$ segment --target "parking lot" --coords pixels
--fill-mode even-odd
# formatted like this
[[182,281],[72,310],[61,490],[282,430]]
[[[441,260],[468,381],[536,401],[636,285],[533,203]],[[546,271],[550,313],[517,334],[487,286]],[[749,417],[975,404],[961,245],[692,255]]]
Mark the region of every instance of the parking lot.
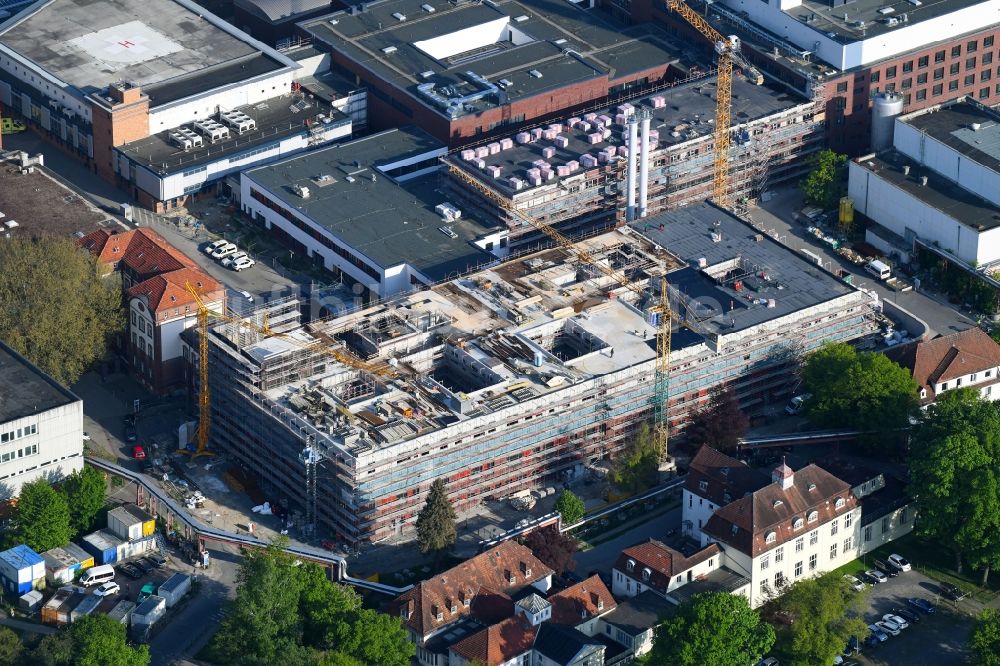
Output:
[[912,597],[924,598],[936,606],[937,612],[932,615],[919,615],[920,621],[902,630],[899,636],[889,636],[888,640],[874,648],[864,648],[862,655],[855,658],[863,664],[874,666],[896,666],[933,663],[942,666],[965,664],[967,659],[967,645],[974,621],[964,606],[971,603],[967,600],[957,603],[941,598],[937,583],[917,571],[910,571],[870,588],[868,606],[865,619],[869,624],[881,619],[883,615],[901,607],[906,608],[906,599]]

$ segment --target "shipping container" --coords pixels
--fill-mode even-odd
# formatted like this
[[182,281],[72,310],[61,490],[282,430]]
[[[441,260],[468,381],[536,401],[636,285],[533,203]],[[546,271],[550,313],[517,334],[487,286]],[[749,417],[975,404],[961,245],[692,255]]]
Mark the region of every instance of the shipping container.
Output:
[[92,594],[87,596],[74,607],[70,614],[70,622],[74,622],[83,617],[92,613],[100,604],[103,600],[103,597]]
[[0,579],[6,592],[19,597],[35,588],[44,586],[45,575],[45,560],[37,553],[26,545],[19,545],[0,553]]
[[57,590],[54,596],[42,607],[41,618],[43,623],[60,625],[70,623],[70,612],[86,597],[85,589],[74,586],[67,586]]
[[148,598],[132,611],[131,625],[153,625],[166,613],[166,601],[162,596],[155,595]]
[[84,548],[94,556],[95,563],[99,565],[110,564],[123,559],[126,542],[107,530],[100,530],[91,534],[82,537],[81,541]]
[[72,582],[79,567],[79,562],[63,548],[54,548],[42,553],[45,564],[46,579],[49,583],[56,584],[64,584]]
[[32,614],[42,606],[43,596],[41,592],[37,590],[32,590],[19,598],[17,606],[21,610]]
[[107,614],[109,618],[127,626],[134,610],[136,605],[132,602],[128,600],[120,600]]
[[81,572],[95,565],[94,556],[75,543],[70,543],[63,546],[63,550],[73,557],[79,564],[78,571]]
[[168,608],[172,607],[190,590],[191,584],[191,576],[178,572],[173,575],[160,585],[157,594],[165,599]]
[[151,536],[155,530],[155,519],[147,512],[136,505],[124,505],[111,510],[108,514],[108,529],[117,536],[127,541],[140,539]]

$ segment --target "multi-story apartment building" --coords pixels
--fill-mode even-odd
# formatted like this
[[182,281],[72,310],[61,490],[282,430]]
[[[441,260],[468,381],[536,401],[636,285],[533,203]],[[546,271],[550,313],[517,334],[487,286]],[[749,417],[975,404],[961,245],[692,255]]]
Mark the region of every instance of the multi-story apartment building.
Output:
[[54,481],[83,468],[83,413],[81,400],[8,346],[0,342],[0,502],[17,497],[23,484],[41,478]]
[[[654,391],[656,327],[648,309],[656,302],[660,275],[667,275],[676,307],[689,326],[674,332],[669,398],[670,423],[677,428],[718,384],[732,384],[749,410],[786,398],[795,357],[828,340],[852,340],[871,330],[869,298],[720,209],[702,204],[654,218],[648,239],[633,231],[616,231],[584,241],[581,247],[651,291],[645,300],[596,271],[568,260],[557,250],[542,252],[387,302],[302,327],[286,322],[294,338],[262,338],[226,325],[214,328],[210,340],[214,444],[256,476],[276,502],[308,507],[303,449],[319,453],[315,502],[317,521],[347,542],[382,539],[412,526],[433,479],[446,478],[450,497],[458,509],[473,508],[484,500],[574,478],[591,465],[615,455],[630,442],[637,424],[650,416]],[[328,347],[342,348],[395,376],[348,368],[323,354]]]

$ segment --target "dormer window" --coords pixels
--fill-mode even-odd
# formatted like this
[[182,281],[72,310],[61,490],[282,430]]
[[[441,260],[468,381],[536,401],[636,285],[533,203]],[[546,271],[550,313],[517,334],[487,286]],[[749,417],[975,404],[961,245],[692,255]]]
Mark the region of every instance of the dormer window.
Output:
[[839,497],[835,500],[835,509],[840,509],[844,507],[846,503],[846,502],[843,498]]
[[701,480],[699,483],[699,490],[703,492],[707,492],[708,488],[708,482],[705,480]]
[[443,613],[440,607],[436,605],[432,605],[432,615],[439,621],[443,620]]
[[629,559],[626,564],[626,567],[629,572],[633,571],[635,566],[635,561],[631,559]]
[[920,398],[924,400],[927,396],[927,392],[925,388],[921,388],[920,391]]
[[809,512],[808,516],[807,518],[809,523],[815,522],[818,521],[818,512],[814,510],[814,511]]
[[644,581],[649,581],[651,576],[651,570],[648,568],[644,568],[642,572],[642,577]]
[[783,500],[778,499],[773,502],[773,508],[777,508],[781,506],[783,504]]
[[767,533],[765,537],[765,542],[768,543],[772,543],[776,541],[776,533],[772,531],[772,532]]
[[796,530],[802,528],[804,523],[803,519],[799,517],[798,517],[794,519],[792,527]]
[[739,530],[738,526],[734,523],[731,527],[731,533],[733,536],[737,535],[737,534]]
[[602,598],[598,598],[597,603],[597,608],[599,611],[604,609],[604,603]]
[[728,504],[732,501],[732,497],[730,493],[729,492],[725,492],[723,496],[724,503]]

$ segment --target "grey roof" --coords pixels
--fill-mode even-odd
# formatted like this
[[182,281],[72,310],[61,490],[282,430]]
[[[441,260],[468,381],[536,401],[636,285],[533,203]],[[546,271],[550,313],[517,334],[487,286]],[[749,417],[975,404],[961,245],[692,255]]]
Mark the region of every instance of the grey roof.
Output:
[[[445,222],[433,207],[449,200],[444,193],[438,191],[438,173],[398,183],[379,170],[406,157],[440,152],[443,146],[420,129],[410,127],[385,132],[347,143],[311,152],[246,172],[247,178],[268,190],[272,197],[297,210],[345,244],[384,269],[406,263],[434,281],[466,272],[492,259],[490,254],[472,245],[473,241],[498,228],[495,224],[487,225],[465,215],[455,222]],[[308,186],[311,195],[305,200],[294,193],[294,185]],[[313,178],[329,174],[334,182],[320,186]],[[457,236],[451,239],[438,229],[447,225]]]
[[667,614],[676,609],[676,605],[668,601],[663,597],[652,590],[648,590],[622,602],[610,613],[603,617],[603,621],[620,629],[629,635],[634,637],[658,625]]
[[[478,89],[463,74],[470,70],[494,83],[504,79],[510,82],[502,92],[469,102],[472,106],[464,112],[474,112],[499,105],[501,96],[510,102],[576,82],[600,78],[616,79],[668,63],[677,64],[680,51],[666,31],[654,25],[621,27],[605,21],[600,15],[557,0],[499,0],[494,3],[454,3],[443,0],[384,0],[366,3],[362,12],[339,12],[302,23],[317,43],[323,43],[388,82],[412,94],[429,108],[444,112],[417,92],[418,85],[432,83],[438,92],[447,87],[454,88],[455,95],[464,95]],[[523,37],[518,45],[505,41],[439,60],[413,44],[507,17]],[[433,13],[427,12],[423,5],[433,7]],[[407,17],[401,22],[395,14]],[[389,55],[382,50],[394,48]]]
[[[899,121],[911,126],[975,161],[994,171],[1000,171],[1000,113],[976,102],[968,101],[961,101],[901,117]],[[974,122],[980,126],[978,130],[971,129]]]
[[[655,215],[632,223],[632,227],[689,264],[666,275],[671,287],[681,296],[683,304],[675,307],[675,314],[696,323],[695,327],[711,335],[725,335],[742,330],[812,307],[853,292],[852,288],[798,254],[729,213],[707,202]],[[722,234],[719,242],[712,240],[713,231]],[[702,259],[708,267],[704,270],[697,268]],[[742,285],[737,292],[735,277]]]
[[234,0],[234,5],[246,11],[257,15],[271,22],[285,21],[319,9],[331,7],[334,3],[330,0]]
[[160,592],[165,591],[170,592],[184,585],[190,577],[189,575],[179,572],[177,572],[161,584],[158,589]]
[[140,507],[128,504],[117,507],[109,512],[109,515],[113,515],[123,522],[128,523],[132,521],[139,522],[145,522],[153,520],[153,516]]
[[364,86],[355,85],[353,81],[333,71],[329,71],[320,74],[301,77],[298,81],[302,88],[318,98],[329,103],[345,98],[352,92],[363,89]]
[[[254,74],[277,70],[286,66],[278,55],[187,0],[49,0],[9,22],[0,34],[0,43],[39,66],[58,79],[86,94],[98,91],[119,80],[126,80],[147,88],[193,75],[202,76],[213,87],[243,80]],[[150,96],[154,103],[169,101],[179,91],[172,87]],[[198,81],[188,78],[182,86],[192,94],[200,91]]]
[[293,93],[233,109],[242,112],[256,121],[256,129],[244,131],[241,135],[232,130],[230,138],[212,143],[205,137],[202,147],[185,150],[172,142],[169,137],[173,129],[165,130],[115,148],[135,162],[160,175],[167,175],[217,161],[223,158],[241,154],[259,147],[275,144],[288,137],[297,135],[307,131],[305,122],[329,124],[333,127],[350,125],[350,118],[327,104],[321,106],[301,93]]
[[[942,176],[891,149],[876,156],[870,156],[856,162],[860,167],[872,173],[976,232],[1000,228],[1000,207],[981,198]],[[902,171],[903,166],[910,166],[910,173],[905,175]],[[928,178],[927,185],[922,185],[920,179],[923,175]]]
[[551,604],[545,599],[536,593],[532,593],[517,601],[515,605],[531,613],[538,613],[551,606]]
[[736,590],[750,583],[750,580],[741,574],[723,566],[710,572],[706,575],[671,591],[668,595],[680,604],[697,594],[712,592],[727,592],[732,593]]
[[77,396],[61,386],[54,380],[0,340],[0,424],[47,411],[80,400]]
[[[821,0],[802,0],[801,4],[784,12],[792,18],[803,23],[818,32],[827,35],[841,43],[848,44],[890,33],[903,27],[902,15],[906,14],[906,25],[937,19],[945,14],[981,4],[986,4],[985,0],[926,0],[916,3],[899,0],[892,1],[880,0],[854,0],[847,4],[839,4]],[[983,28],[996,20],[996,16],[984,7],[981,12]],[[887,20],[890,16],[900,22],[895,27],[888,25]],[[878,10],[890,6],[894,11],[888,14],[880,14]],[[805,17],[810,17],[809,22],[804,21]],[[863,21],[863,25],[857,25],[858,21]],[[845,13],[849,19],[844,20]]]
[[589,637],[573,627],[546,622],[539,625],[533,649],[559,665],[567,665],[573,663],[575,659],[582,657],[582,653],[603,654],[604,648],[603,644]]

